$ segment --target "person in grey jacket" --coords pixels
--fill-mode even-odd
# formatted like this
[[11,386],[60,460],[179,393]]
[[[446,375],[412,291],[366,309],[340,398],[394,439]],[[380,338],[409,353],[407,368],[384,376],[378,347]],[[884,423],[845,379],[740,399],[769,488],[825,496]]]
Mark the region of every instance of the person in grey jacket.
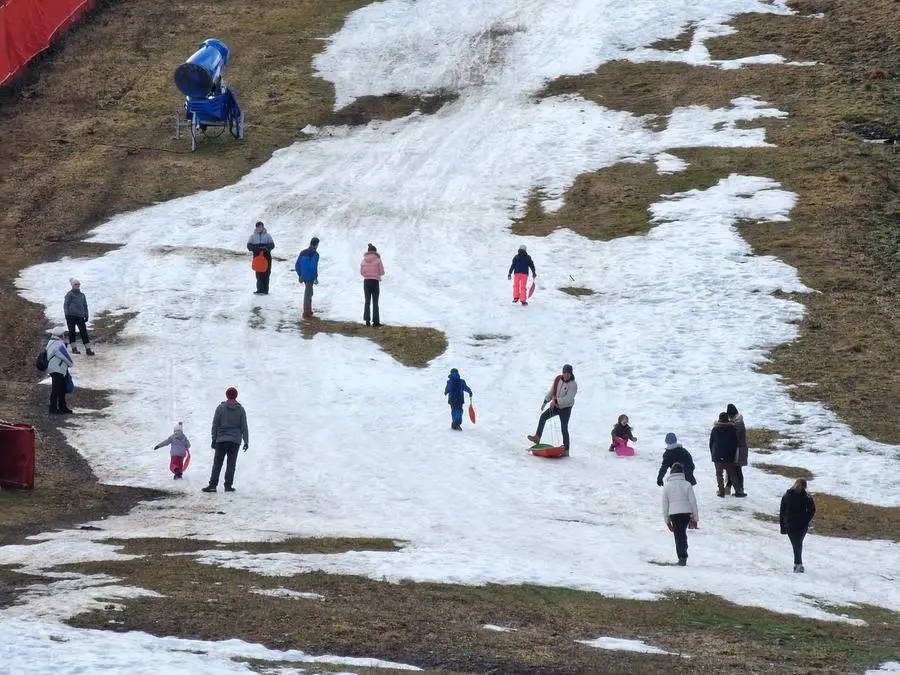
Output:
[[562,374],[556,377],[550,390],[547,394],[541,407],[542,411],[549,401],[550,407],[540,417],[536,433],[526,438],[536,444],[540,443],[545,424],[551,417],[559,416],[564,449],[563,456],[569,456],[569,441],[568,424],[577,391],[577,386],[571,365],[567,364],[562,367]]
[[256,272],[257,289],[254,294],[268,294],[269,290],[269,282],[271,274],[271,252],[274,248],[275,244],[271,236],[266,230],[263,222],[259,221],[255,224],[254,231],[249,238],[247,244],[247,249],[252,253],[255,258],[261,252],[267,263],[266,271],[262,272]]
[[213,465],[208,486],[202,489],[203,492],[216,492],[223,461],[227,461],[224,479],[224,487],[226,492],[234,492],[233,482],[237,458],[241,442],[243,439],[243,451],[247,451],[249,447],[249,434],[245,410],[237,400],[238,390],[234,387],[229,387],[226,391],[226,401],[220,403],[215,412],[211,428],[212,442],[211,446],[215,451]]
[[64,298],[64,314],[68,328],[69,342],[72,353],[79,354],[76,342],[76,327],[80,333],[87,355],[93,356],[94,352],[90,345],[90,339],[85,325],[89,318],[88,304],[85,296],[82,292],[79,279],[70,278],[71,289]]

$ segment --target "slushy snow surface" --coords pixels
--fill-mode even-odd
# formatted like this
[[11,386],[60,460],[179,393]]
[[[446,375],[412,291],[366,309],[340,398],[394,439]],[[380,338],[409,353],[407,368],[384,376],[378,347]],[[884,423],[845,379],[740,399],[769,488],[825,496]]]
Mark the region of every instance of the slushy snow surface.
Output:
[[[671,60],[733,68],[743,62],[712,62],[701,39],[731,30],[722,23],[740,12],[788,13],[782,1],[712,0],[681,2],[589,0],[385,0],[354,12],[315,62],[322,77],[334,83],[338,108],[363,95],[456,93],[459,98],[437,112],[354,128],[307,129],[311,139],[284,149],[236,184],[119,216],[95,229],[89,241],[121,245],[96,259],[63,259],[24,270],[16,283],[23,297],[44,304],[55,323],[70,276],[78,276],[95,316],[102,311],[128,319],[118,341],[100,347],[94,360],[78,359],[72,373],[80,387],[111,390],[111,406],[99,414],[68,417],[63,431],[104,482],[167,489],[172,497],[97,523],[102,532],[75,530],[40,535],[32,545],[0,548],[0,562],[39,571],[50,564],[116,557],[106,537],[186,537],[238,541],[304,536],[380,536],[406,542],[399,552],[356,551],[335,555],[254,554],[219,550],[199,552],[201,562],[282,576],[317,570],[390,580],[557,585],[649,601],[672,589],[714,593],[734,602],[823,619],[842,620],[822,607],[866,603],[900,611],[896,543],[807,537],[806,575],[792,574],[788,541],[753,513],[774,514],[789,480],[747,468],[747,500],[717,500],[706,438],[717,413],[734,401],[750,427],[765,427],[801,444],[766,456],[767,462],[805,466],[816,475],[810,489],[883,505],[900,506],[897,449],[856,435],[823,404],[794,402],[778,377],[756,371],[770,348],[795,338],[803,307],[773,292],[807,293],[795,270],[774,258],[754,255],[735,227],[740,220],[787,222],[796,197],[766,176],[729,175],[707,190],[661,196],[651,209],[655,226],[646,236],[592,242],[564,229],[544,238],[512,237],[508,228],[536,187],[556,211],[576,176],[621,162],[653,162],[661,173],[684,170],[678,148],[765,146],[764,130],[745,123],[785,115],[748,91],[721,110],[694,105],[672,111],[663,130],[627,112],[612,111],[573,95],[537,100],[534,95],[552,78],[591,72],[610,59]],[[110,654],[133,671],[151,654],[155,671],[238,672],[231,643],[204,643],[202,655],[189,654],[166,639],[63,629],[53,623],[104,598],[135,594],[109,580],[74,576],[30,589],[25,605],[6,610],[0,658],[16,672],[91,670]],[[301,296],[292,261],[313,235],[321,237],[320,282],[313,303],[322,318],[361,321],[362,293],[358,262],[369,241],[383,254],[382,320],[389,324],[433,327],[445,332],[450,347],[426,369],[405,368],[368,340],[325,334],[306,341],[299,334]],[[691,532],[689,567],[659,566],[675,558],[672,538],[664,526],[655,476],[666,432],[674,431],[696,460],[701,529]],[[250,416],[250,450],[239,457],[235,494],[201,495],[211,461],[208,436],[212,412],[232,384]],[[563,462],[537,459],[524,452],[544,395],[563,363],[572,363],[580,387],[571,422],[572,456]],[[479,424],[451,433],[443,388],[449,368],[457,366],[475,392]],[[261,218],[277,243],[270,296],[255,296],[246,239]],[[528,308],[513,305],[505,270],[519,244],[526,243],[538,269],[538,290]],[[179,484],[169,479],[166,450],[150,450],[181,419],[194,446],[193,465]],[[606,451],[611,426],[625,411],[639,439],[635,458],[619,460]],[[684,51],[662,52],[647,46],[680,33],[695,24],[695,42]],[[572,297],[557,290],[570,285],[592,288],[593,296]],[[560,441],[551,422],[544,440]]]
[[625,651],[654,654],[672,654],[674,653],[647,644],[640,640],[636,640],[606,637],[600,637],[593,640],[582,640],[576,641],[582,644],[598,648],[609,650]]

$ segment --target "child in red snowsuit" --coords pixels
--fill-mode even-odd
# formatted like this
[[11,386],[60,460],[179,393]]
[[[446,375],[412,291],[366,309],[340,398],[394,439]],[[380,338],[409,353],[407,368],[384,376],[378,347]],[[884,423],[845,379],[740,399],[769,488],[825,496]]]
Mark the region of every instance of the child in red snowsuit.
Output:
[[166,439],[154,446],[154,450],[165,446],[170,446],[170,470],[173,474],[173,479],[181,479],[184,468],[184,461],[191,446],[190,441],[183,432],[183,423],[180,422],[175,425],[173,433]]

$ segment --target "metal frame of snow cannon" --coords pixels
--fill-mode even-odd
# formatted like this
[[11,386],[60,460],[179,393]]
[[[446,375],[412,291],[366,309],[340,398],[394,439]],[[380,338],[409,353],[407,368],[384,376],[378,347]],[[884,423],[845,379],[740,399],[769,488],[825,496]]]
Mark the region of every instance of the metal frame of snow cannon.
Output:
[[220,128],[219,136],[227,129],[235,139],[241,140],[244,136],[244,115],[233,93],[224,83],[223,72],[229,57],[229,50],[225,44],[215,39],[208,39],[203,42],[195,53],[176,69],[174,77],[176,85],[185,97],[183,119],[181,113],[176,113],[176,138],[181,138],[181,128],[187,126],[190,130],[192,152],[196,150],[199,135],[207,136],[207,128]]

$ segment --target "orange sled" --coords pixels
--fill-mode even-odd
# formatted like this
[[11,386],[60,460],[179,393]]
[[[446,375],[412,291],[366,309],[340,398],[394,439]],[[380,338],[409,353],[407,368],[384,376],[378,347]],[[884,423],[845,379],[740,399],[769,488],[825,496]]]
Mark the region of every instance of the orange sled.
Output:
[[547,458],[560,458],[564,456],[565,450],[564,446],[552,446],[548,444],[537,444],[528,449],[535,456]]

